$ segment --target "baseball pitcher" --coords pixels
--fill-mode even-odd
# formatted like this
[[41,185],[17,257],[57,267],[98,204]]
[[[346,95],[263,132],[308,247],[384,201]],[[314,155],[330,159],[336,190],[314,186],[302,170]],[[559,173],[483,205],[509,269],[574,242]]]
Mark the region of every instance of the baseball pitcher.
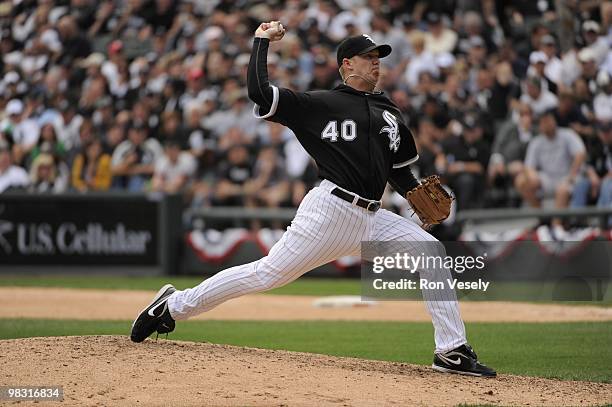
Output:
[[[290,128],[317,164],[322,182],[305,196],[291,225],[266,257],[251,263],[230,268],[218,273],[195,287],[179,292],[169,283],[161,289],[150,304],[139,314],[132,327],[131,340],[141,342],[154,332],[167,333],[173,331],[176,320],[183,320],[209,310],[232,298],[268,290],[288,284],[310,270],[343,256],[360,255],[361,241],[401,242],[410,246],[416,254],[436,248],[438,255],[445,255],[442,245],[415,222],[381,208],[380,200],[387,182],[408,199],[417,214],[425,224],[439,223],[449,215],[451,199],[440,185],[437,176],[418,183],[408,166],[419,158],[414,140],[397,107],[377,87],[381,59],[392,53],[390,45],[377,45],[369,35],[352,36],[342,42],[337,51],[337,61],[343,84],[331,90],[300,93],[270,85],[267,72],[267,55],[270,42],[281,40],[285,32],[281,23],[274,21],[261,24],[256,31],[247,76],[249,97],[256,103],[254,114],[260,118],[280,123]],[[448,298],[440,299],[435,292],[423,289],[423,297],[435,329],[435,348],[433,368],[443,372],[492,377],[497,372],[478,362],[475,352],[467,343],[465,330],[454,293]],[[449,270],[443,268],[432,273],[440,280],[451,279]]]

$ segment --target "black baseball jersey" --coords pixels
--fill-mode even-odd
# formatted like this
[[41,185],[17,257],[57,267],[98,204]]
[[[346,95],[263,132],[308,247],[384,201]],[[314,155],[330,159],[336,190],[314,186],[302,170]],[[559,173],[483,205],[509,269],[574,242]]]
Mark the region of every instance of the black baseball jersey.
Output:
[[[363,92],[346,85],[341,85],[332,90],[299,93],[283,88],[271,87],[272,92],[264,99],[252,97],[257,104],[254,111],[259,117],[280,123],[290,128],[307,151],[314,159],[319,169],[319,176],[367,199],[380,200],[393,169],[405,167],[417,160],[418,156],[413,137],[406,125],[399,110],[384,94]],[[262,57],[264,65],[269,41],[256,38],[249,73],[249,94],[254,95],[255,81],[261,87]]]

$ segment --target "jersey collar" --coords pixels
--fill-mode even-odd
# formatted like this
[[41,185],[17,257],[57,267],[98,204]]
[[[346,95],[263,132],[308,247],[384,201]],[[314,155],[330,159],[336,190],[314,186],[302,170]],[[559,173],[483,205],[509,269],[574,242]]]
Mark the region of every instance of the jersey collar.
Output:
[[376,95],[376,96],[385,94],[382,91],[378,92],[370,92],[360,91],[350,86],[344,84],[340,84],[333,89],[339,91],[365,96],[370,95]]

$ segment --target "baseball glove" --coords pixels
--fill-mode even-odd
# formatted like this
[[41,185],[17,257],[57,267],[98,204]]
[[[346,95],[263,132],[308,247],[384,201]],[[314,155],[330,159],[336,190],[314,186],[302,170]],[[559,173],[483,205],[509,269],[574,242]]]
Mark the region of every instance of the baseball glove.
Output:
[[449,216],[453,197],[442,187],[439,176],[433,175],[422,180],[421,184],[408,192],[406,197],[414,211],[423,223],[427,225],[438,224],[445,220]]

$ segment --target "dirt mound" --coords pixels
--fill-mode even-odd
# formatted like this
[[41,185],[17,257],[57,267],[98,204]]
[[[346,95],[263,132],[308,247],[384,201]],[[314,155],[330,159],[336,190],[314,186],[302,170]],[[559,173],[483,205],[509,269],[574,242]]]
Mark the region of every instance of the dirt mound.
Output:
[[[63,319],[116,319],[132,320],[139,311],[150,302],[155,292],[149,291],[103,290],[55,288],[36,288],[6,287],[0,289],[0,318],[40,318]],[[268,295],[249,295],[232,300],[209,312],[200,315],[195,319],[234,320],[363,320],[386,321],[431,321],[422,301],[408,301],[380,302],[371,307],[327,308],[319,308],[312,306],[317,297]],[[565,305],[498,302],[460,302],[461,312],[464,320],[468,322],[554,322],[577,321],[612,321],[612,308],[583,305],[577,306]]]
[[158,340],[148,340],[141,344],[131,343],[127,337],[115,336],[30,338],[0,341],[1,383],[9,385],[63,385],[65,397],[63,405],[113,405],[140,406],[197,405],[234,406],[246,405],[335,406],[416,405],[450,405],[479,403],[509,405],[599,405],[612,402],[612,384],[561,381],[537,378],[502,375],[496,379],[481,379],[437,373],[426,367],[406,364],[333,357],[295,352],[264,350],[212,344]]

